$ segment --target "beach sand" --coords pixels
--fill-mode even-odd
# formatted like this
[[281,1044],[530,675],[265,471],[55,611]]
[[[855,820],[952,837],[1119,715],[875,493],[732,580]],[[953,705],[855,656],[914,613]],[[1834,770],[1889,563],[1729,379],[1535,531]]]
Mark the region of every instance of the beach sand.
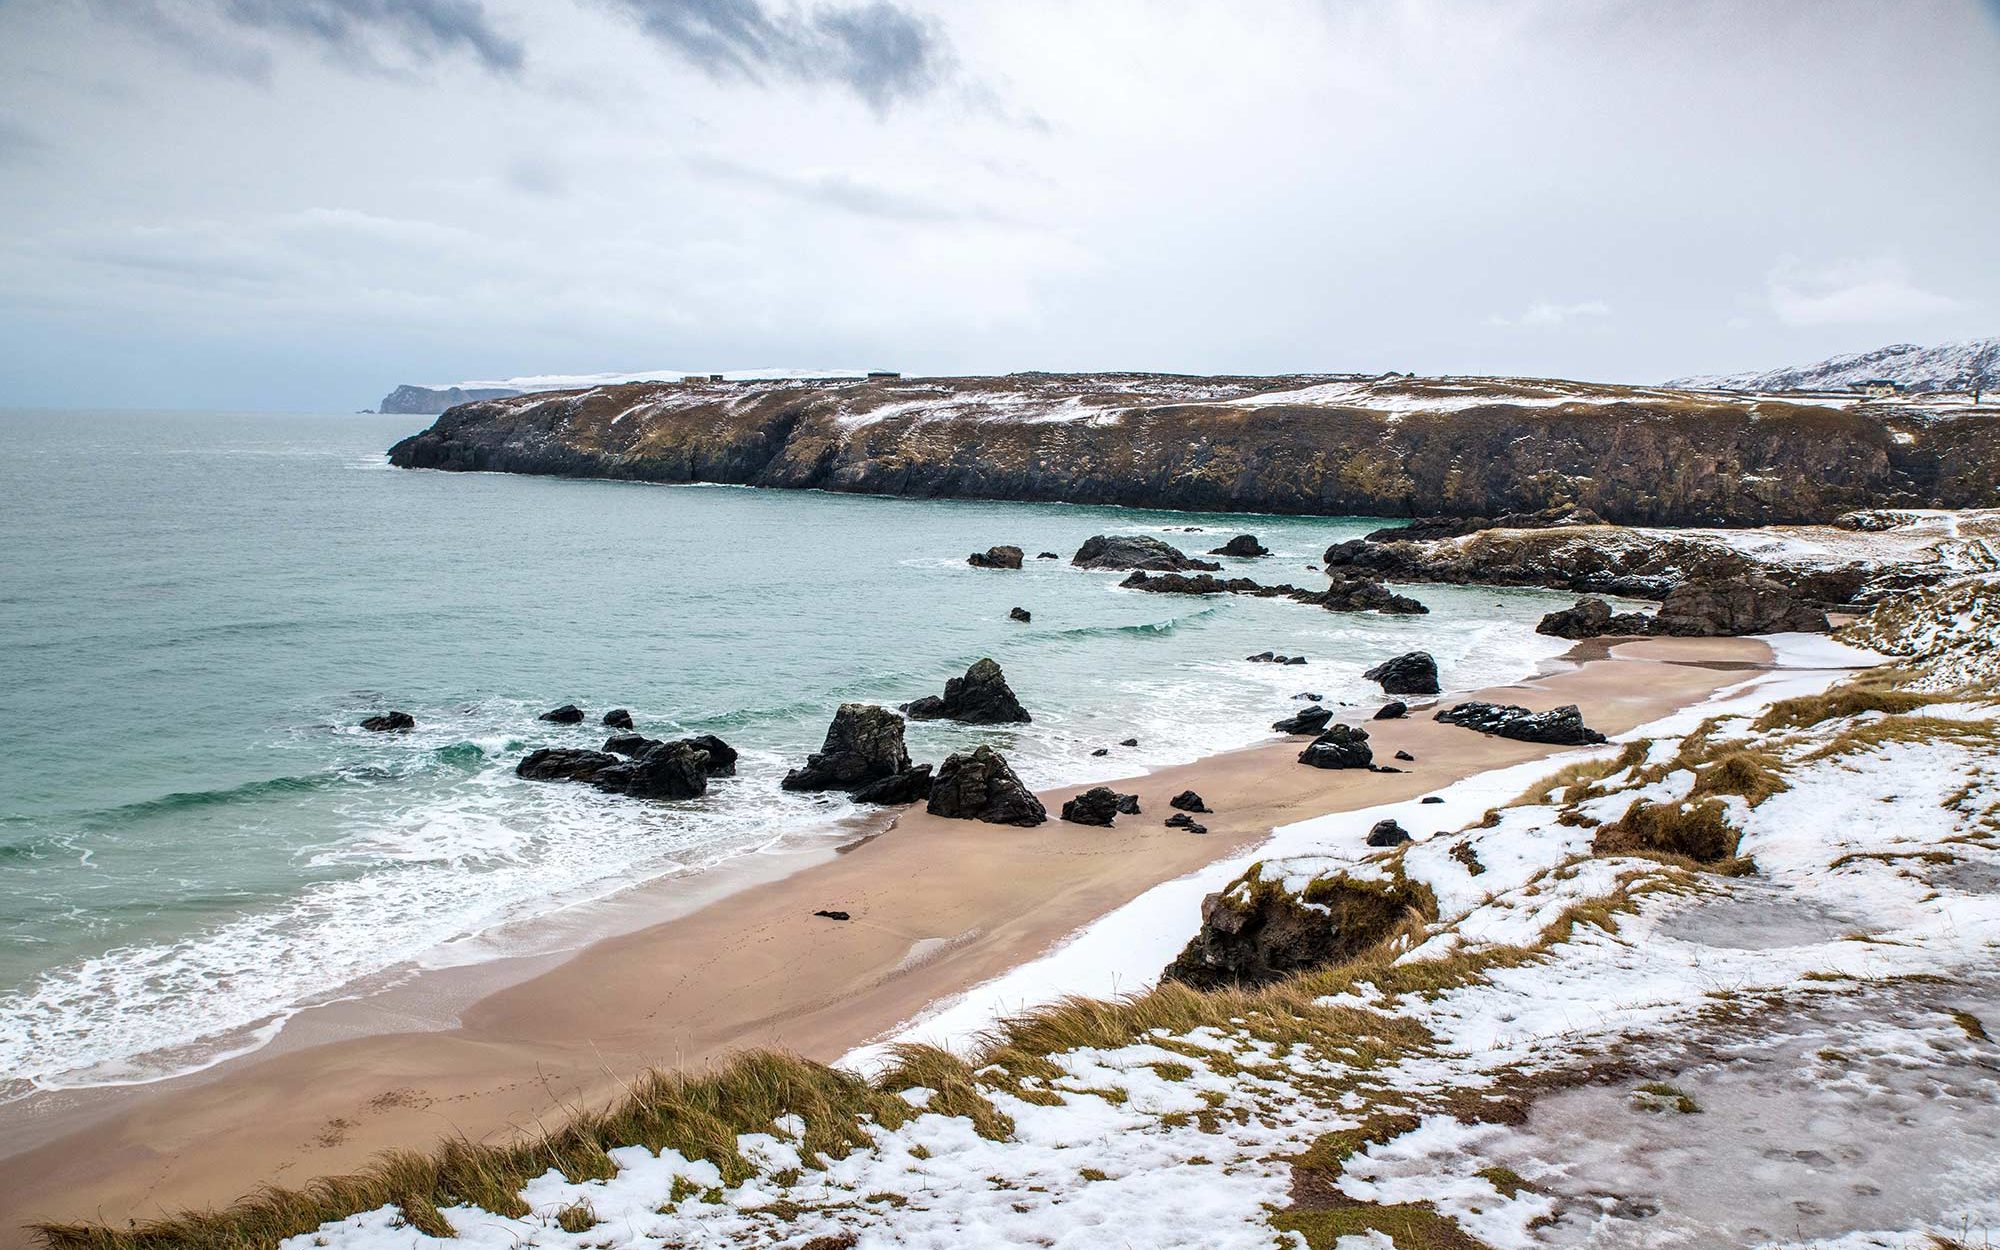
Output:
[[[607,1103],[643,1068],[696,1066],[734,1049],[772,1045],[828,1061],[914,1017],[928,1004],[966,990],[1042,953],[1080,927],[1157,885],[1256,844],[1276,826],[1322,814],[1415,797],[1470,775],[1560,751],[1436,724],[1427,713],[1369,725],[1378,763],[1405,749],[1417,758],[1402,774],[1312,770],[1295,762],[1304,739],[1264,744],[1111,784],[1139,794],[1145,813],[1105,830],[1052,821],[1029,830],[939,819],[912,808],[885,829],[788,876],[755,884],[674,919],[588,946],[556,967],[478,998],[445,1030],[381,1033],[251,1055],[195,1077],[124,1090],[77,1117],[82,1127],[39,1124],[35,1145],[0,1159],[0,1245],[29,1245],[26,1220],[95,1218],[118,1225],[191,1207],[221,1206],[263,1184],[295,1185],[360,1166],[385,1147],[422,1147],[451,1134],[486,1141],[561,1121],[567,1109]],[[1770,661],[1770,648],[1752,639],[1649,639],[1615,645],[1581,644],[1565,669],[1513,685],[1457,695],[1543,708],[1577,702],[1594,728],[1616,734],[1707,698]],[[1203,837],[1164,827],[1170,796],[1192,787],[1214,808]],[[1081,786],[1042,792],[1052,815]],[[851,912],[847,923],[812,916],[818,908]]]

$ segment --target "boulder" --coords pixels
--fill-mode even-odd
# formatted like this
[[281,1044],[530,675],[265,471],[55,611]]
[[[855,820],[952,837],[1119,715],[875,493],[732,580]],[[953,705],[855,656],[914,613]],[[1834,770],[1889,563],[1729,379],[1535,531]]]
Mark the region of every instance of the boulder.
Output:
[[405,732],[415,729],[416,722],[410,714],[399,711],[390,712],[369,717],[360,722],[360,728],[369,732]]
[[1576,704],[1537,713],[1523,707],[1473,701],[1436,713],[1435,720],[1514,740],[1560,745],[1587,745],[1605,742],[1604,735],[1586,727]]
[[1400,719],[1408,713],[1408,706],[1405,702],[1398,700],[1392,700],[1381,707],[1374,715],[1372,719],[1379,720],[1385,720]]
[[1411,835],[1392,819],[1385,819],[1375,823],[1366,838],[1366,845],[1373,847],[1391,847],[1411,841]]
[[1652,633],[1675,636],[1726,636],[1786,632],[1828,632],[1830,625],[1825,612],[1799,600],[1787,587],[1769,578],[1752,574],[1707,581],[1686,581],[1669,593],[1652,621]]
[[788,773],[781,783],[784,789],[796,791],[851,790],[904,773],[912,768],[904,741],[904,720],[885,708],[861,703],[844,703],[837,710],[819,751],[810,755],[805,765]]
[[1440,796],[1433,795],[1423,797],[1420,801],[1421,804],[1441,804],[1446,801]]
[[1017,622],[1028,623],[1033,619],[1030,610],[1017,606],[1010,609],[1009,618]]
[[1024,786],[1000,753],[983,744],[970,752],[952,754],[938,767],[928,800],[927,811],[936,816],[1029,827],[1043,823],[1048,818],[1043,804]]
[[617,756],[604,752],[570,748],[540,748],[530,753],[517,764],[517,775],[528,780],[592,780],[599,772],[622,762]]
[[1335,724],[1317,737],[1299,756],[1299,762],[1321,769],[1346,769],[1367,768],[1372,765],[1373,758],[1366,731],[1343,724]]
[[619,734],[608,738],[601,749],[606,752],[629,757],[636,757],[656,747],[664,745],[664,741],[637,734]]
[[1315,705],[1303,709],[1296,715],[1274,722],[1272,728],[1278,732],[1288,734],[1320,734],[1332,719],[1333,712],[1326,707]]
[[567,704],[541,714],[538,719],[542,721],[560,724],[580,724],[584,718],[583,710],[572,704]]
[[922,801],[929,797],[933,781],[931,764],[919,764],[900,773],[860,786],[851,795],[856,802],[884,805],[900,805]]
[[1138,796],[1134,794],[1119,794],[1117,808],[1121,814],[1130,814],[1134,815],[1141,814],[1141,809]]
[[1437,694],[1440,690],[1436,662],[1428,652],[1414,651],[1392,658],[1366,671],[1364,677],[1378,682],[1386,695],[1411,694],[1420,695]]
[[1405,750],[1399,750],[1394,753],[1394,758],[1400,761],[1407,762],[1414,762],[1415,758],[1412,754]]
[[708,753],[688,738],[664,743],[639,756],[599,770],[590,780],[600,789],[646,799],[682,800],[700,797],[706,793],[711,761]]
[[949,719],[970,724],[1028,723],[1032,720],[1009,686],[999,665],[989,657],[973,663],[963,677],[948,679],[943,697],[927,696],[902,706],[902,710],[913,720]]
[[1131,737],[1120,741],[1119,745],[1126,747],[1136,748],[1140,745],[1140,741],[1135,737]]
[[967,562],[974,567],[996,569],[1020,569],[1023,564],[1023,552],[1021,548],[1008,545],[990,547],[985,553],[974,553],[968,556]]
[[1059,560],[1060,557],[1058,553],[1051,551],[1043,551],[1036,556],[1037,560]]
[[1254,535],[1244,534],[1232,538],[1218,548],[1212,550],[1207,554],[1244,558],[1262,557],[1271,554]]
[[1536,633],[1575,640],[1605,636],[1639,636],[1651,632],[1652,621],[1643,613],[1614,614],[1608,603],[1599,598],[1585,597],[1571,607],[1547,613],[1536,626]]
[[813,912],[813,916],[838,921],[847,921],[851,919],[850,913],[844,910],[821,909]]
[[1073,566],[1095,570],[1143,570],[1161,572],[1179,572],[1191,570],[1217,571],[1221,567],[1218,563],[1191,557],[1160,539],[1141,535],[1099,535],[1086,540],[1072,558]]
[[1323,591],[1295,596],[1303,602],[1314,603],[1329,611],[1350,612],[1372,611],[1390,615],[1415,615],[1428,614],[1428,607],[1416,599],[1392,591],[1373,578],[1345,572],[1328,571],[1329,586]]
[[625,730],[630,730],[634,728],[634,721],[628,709],[616,708],[605,713],[601,720],[601,724],[606,727]]
[[709,776],[734,776],[738,754],[736,750],[714,735],[697,735],[680,740],[706,753],[708,757],[705,769]]
[[1184,829],[1192,833],[1203,834],[1207,832],[1206,826],[1195,821],[1192,816],[1185,812],[1180,812],[1164,821],[1167,827]]
[[1116,815],[1125,810],[1124,801],[1135,796],[1125,796],[1101,786],[1089,789],[1065,802],[1061,810],[1061,819],[1068,822],[1096,826],[1112,826]]
[[1262,879],[1265,864],[1257,864],[1225,889],[1207,897],[1201,905],[1201,930],[1163,972],[1163,977],[1202,990],[1264,987],[1301,972],[1354,960],[1396,932],[1412,909],[1424,910],[1424,899],[1414,890],[1382,882],[1352,881],[1343,876],[1316,877],[1294,892],[1280,881]]
[[1184,813],[1207,813],[1211,811],[1201,796],[1196,791],[1186,790],[1169,800],[1169,806]]
[[1323,701],[1323,695],[1315,692],[1302,692],[1292,697],[1296,700],[1317,703]]

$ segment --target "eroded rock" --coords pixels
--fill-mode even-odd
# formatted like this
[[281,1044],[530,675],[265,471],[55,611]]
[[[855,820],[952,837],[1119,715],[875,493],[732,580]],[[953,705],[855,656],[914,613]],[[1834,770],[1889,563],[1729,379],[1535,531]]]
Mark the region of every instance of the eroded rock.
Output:
[[1309,766],[1329,770],[1370,768],[1373,758],[1367,731],[1344,724],[1335,724],[1325,731],[1303,750],[1298,758],[1300,762]]
[[1366,671],[1363,677],[1379,682],[1385,694],[1403,694],[1424,695],[1440,693],[1437,664],[1428,652],[1412,651],[1392,658]]
[[962,677],[948,679],[943,697],[927,696],[902,706],[902,711],[913,720],[949,719],[970,724],[1028,723],[1033,719],[1022,706],[1007,682],[999,665],[989,657],[973,663]]
[[1023,552],[1021,548],[1009,545],[993,546],[983,553],[973,553],[967,557],[967,562],[974,567],[993,569],[1020,569],[1023,565]]
[[1533,712],[1524,707],[1474,701],[1458,704],[1435,715],[1435,720],[1514,740],[1559,745],[1585,745],[1605,742],[1605,736],[1586,727],[1577,705],[1566,705],[1543,712]]
[[930,792],[927,810],[936,816],[1026,827],[1042,824],[1048,818],[1043,804],[1025,787],[1000,753],[983,744],[969,752],[950,755],[939,767]]
[[1142,570],[1162,572],[1177,572],[1193,570],[1217,571],[1221,567],[1218,563],[1192,557],[1160,539],[1144,535],[1099,535],[1086,540],[1072,558],[1072,564],[1081,568],[1097,570]]
[[1254,535],[1244,534],[1232,538],[1219,547],[1211,550],[1208,554],[1244,558],[1251,558],[1267,556],[1271,554]]
[[406,732],[416,728],[416,722],[410,714],[399,711],[391,711],[386,713],[368,717],[360,722],[360,728],[369,732]]
[[904,720],[886,708],[860,703],[844,703],[837,710],[819,751],[811,754],[803,766],[788,773],[781,783],[784,789],[796,791],[852,790],[909,772],[911,764],[904,741]]

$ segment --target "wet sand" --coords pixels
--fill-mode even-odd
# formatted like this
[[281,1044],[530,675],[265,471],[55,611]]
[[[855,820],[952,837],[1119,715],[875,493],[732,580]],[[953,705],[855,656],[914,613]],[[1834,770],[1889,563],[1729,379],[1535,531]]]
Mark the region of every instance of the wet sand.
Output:
[[[494,1141],[617,1097],[627,1079],[646,1068],[696,1066],[735,1049],[773,1045],[826,1061],[887,1033],[934,1001],[962,992],[1042,953],[1077,929],[1153,887],[1259,842],[1273,827],[1321,814],[1411,798],[1483,770],[1525,762],[1563,749],[1507,741],[1436,723],[1427,714],[1369,725],[1378,762],[1403,749],[1417,757],[1404,774],[1312,770],[1295,762],[1304,738],[1261,745],[1111,784],[1139,794],[1145,813],[1105,830],[1052,821],[1032,830],[939,819],[912,808],[882,830],[778,880],[762,881],[671,920],[590,945],[549,970],[468,1000],[453,1028],[380,1033],[264,1051],[194,1077],[116,1091],[73,1115],[80,1127],[41,1123],[33,1146],[0,1159],[0,1245],[32,1245],[20,1228],[27,1220],[97,1218],[113,1224],[226,1203],[264,1184],[295,1185],[358,1167],[383,1148],[424,1146],[449,1134]],[[1701,700],[1769,662],[1770,649],[1751,639],[1651,639],[1574,651],[1575,666],[1514,685],[1448,696],[1548,707],[1577,702],[1591,726],[1615,734]],[[1208,800],[1207,837],[1164,827],[1169,797],[1192,787]],[[1041,792],[1052,815],[1080,786]],[[851,912],[847,923],[812,916],[819,908]],[[1366,718],[1373,706],[1334,717]]]

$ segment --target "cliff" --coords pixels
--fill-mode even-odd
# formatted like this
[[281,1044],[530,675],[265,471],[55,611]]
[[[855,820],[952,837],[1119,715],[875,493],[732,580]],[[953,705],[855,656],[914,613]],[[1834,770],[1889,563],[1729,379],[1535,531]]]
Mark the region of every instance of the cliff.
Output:
[[519,391],[498,388],[468,389],[455,386],[436,388],[405,384],[399,386],[380,401],[377,412],[388,414],[438,415],[457,405],[519,395]]
[[995,378],[623,385],[464,403],[389,452],[397,466],[681,482],[699,481],[917,496],[1059,501],[1184,509],[1339,515],[1495,515],[1579,505],[1616,524],[1725,525],[1825,521],[1857,507],[1974,507],[2000,503],[2000,425],[1990,413],[1832,400],[1802,401],[1561,382],[1482,378],[1218,377],[1029,374]]
[[1911,393],[2000,389],[2000,338],[1987,338],[1927,347],[1904,343],[1832,358],[1811,364],[1741,374],[1693,376],[1668,382],[1667,386],[1759,392],[1837,390],[1876,380],[1892,381]]

